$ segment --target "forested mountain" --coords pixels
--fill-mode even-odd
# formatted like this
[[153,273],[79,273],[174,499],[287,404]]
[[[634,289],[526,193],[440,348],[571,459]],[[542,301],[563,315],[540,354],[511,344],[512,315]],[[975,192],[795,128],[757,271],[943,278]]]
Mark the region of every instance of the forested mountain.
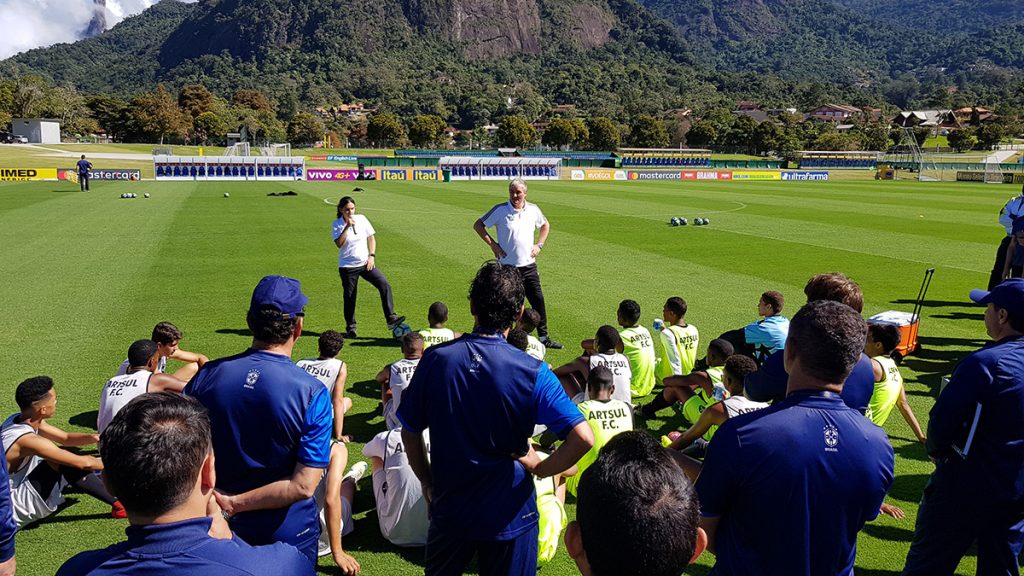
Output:
[[1024,3],[1019,0],[944,0],[940,2],[933,0],[830,0],[835,4],[847,7],[857,13],[881,20],[904,22],[918,28],[940,32],[957,31],[979,31],[1024,21]]

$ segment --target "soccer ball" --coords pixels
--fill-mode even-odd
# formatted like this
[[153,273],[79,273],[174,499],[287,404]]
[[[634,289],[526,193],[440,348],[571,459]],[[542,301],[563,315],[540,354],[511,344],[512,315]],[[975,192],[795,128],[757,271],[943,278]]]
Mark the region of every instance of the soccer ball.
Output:
[[230,194],[227,192],[226,192],[222,195],[226,198],[230,197]]
[[130,193],[129,196],[131,198],[137,198],[137,195],[134,193]]
[[688,221],[686,218],[682,217],[680,219],[679,217],[680,224],[681,226],[685,226],[688,225]]
[[407,324],[403,322],[395,327],[391,330],[392,334],[395,339],[399,339],[412,331],[411,327]]
[[144,193],[144,198],[150,198],[150,193],[146,192],[148,193]]
[[710,224],[710,220],[706,218],[704,218],[704,225],[706,225]]
[[672,217],[670,221],[670,224],[673,226],[679,226],[679,222],[678,218],[674,217]]

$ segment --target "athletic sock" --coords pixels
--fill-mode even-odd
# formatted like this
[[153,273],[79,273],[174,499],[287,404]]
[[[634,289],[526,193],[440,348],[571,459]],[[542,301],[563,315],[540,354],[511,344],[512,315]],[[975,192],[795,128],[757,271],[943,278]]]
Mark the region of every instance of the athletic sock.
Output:
[[109,493],[103,483],[97,475],[87,471],[83,474],[79,470],[62,466],[61,473],[69,482],[86,493],[108,504],[113,504],[117,499]]

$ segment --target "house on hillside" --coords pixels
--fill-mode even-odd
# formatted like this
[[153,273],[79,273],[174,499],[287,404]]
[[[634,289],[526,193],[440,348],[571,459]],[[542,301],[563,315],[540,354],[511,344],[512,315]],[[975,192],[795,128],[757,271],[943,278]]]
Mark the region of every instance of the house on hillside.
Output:
[[743,116],[749,117],[759,124],[769,119],[769,115],[767,111],[763,110],[755,103],[748,101],[740,101],[732,112],[733,115],[738,117]]
[[826,103],[806,113],[806,119],[824,122],[840,123],[844,124],[856,117],[863,116],[863,111],[859,108],[852,106],[838,104]]
[[980,107],[964,107],[953,111],[953,113],[961,125],[981,124],[999,118],[991,109]]
[[562,116],[565,117],[575,117],[577,109],[576,104],[559,104],[551,107],[549,111],[549,116],[554,117]]
[[351,104],[343,103],[336,106],[326,107],[316,107],[315,113],[322,118],[335,119],[347,118],[351,120],[358,120],[364,118],[370,114],[376,112],[376,109],[365,107],[363,103],[353,103]]
[[962,125],[953,111],[949,109],[943,110],[931,110],[901,111],[892,121],[893,125],[904,128],[922,127],[931,129],[936,132],[954,130],[962,127]]

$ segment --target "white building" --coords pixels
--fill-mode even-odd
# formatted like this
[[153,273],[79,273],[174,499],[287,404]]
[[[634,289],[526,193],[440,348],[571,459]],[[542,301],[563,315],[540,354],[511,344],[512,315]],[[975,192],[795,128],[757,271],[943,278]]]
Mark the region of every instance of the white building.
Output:
[[60,124],[59,120],[53,119],[37,119],[15,118],[11,121],[12,129],[12,134],[28,138],[29,143],[44,144],[61,144],[61,139]]

